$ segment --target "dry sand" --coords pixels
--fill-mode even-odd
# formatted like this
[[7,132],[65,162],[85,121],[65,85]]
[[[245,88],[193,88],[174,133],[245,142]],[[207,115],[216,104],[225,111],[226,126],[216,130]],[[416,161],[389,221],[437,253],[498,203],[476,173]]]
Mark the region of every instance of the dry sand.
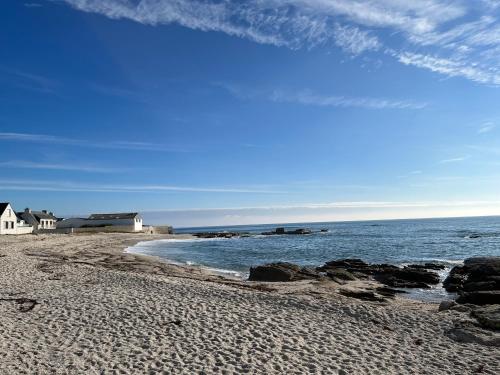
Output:
[[458,343],[443,333],[452,328],[454,321],[467,319],[465,314],[455,311],[437,312],[437,305],[400,299],[387,303],[371,303],[345,297],[336,293],[338,286],[295,283],[291,286],[255,284],[221,279],[197,269],[189,269],[162,263],[153,258],[121,253],[124,248],[139,241],[160,238],[156,236],[124,234],[97,234],[89,235],[0,236],[0,374],[331,374],[500,374],[500,348],[471,343]]

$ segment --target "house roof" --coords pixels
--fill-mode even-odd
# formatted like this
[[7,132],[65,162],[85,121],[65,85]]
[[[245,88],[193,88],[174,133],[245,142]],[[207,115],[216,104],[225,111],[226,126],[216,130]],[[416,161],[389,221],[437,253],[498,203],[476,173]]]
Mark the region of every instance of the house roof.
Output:
[[46,213],[39,211],[32,211],[31,213],[38,219],[47,219],[56,220],[56,217],[52,215],[48,214],[50,213]]
[[140,215],[137,213],[111,213],[109,214],[93,214],[89,216],[89,220],[104,220],[123,219],[133,219]]
[[23,211],[21,212],[16,212],[17,216],[27,222],[32,223],[40,223],[40,220],[44,219],[45,220],[54,220],[58,219],[54,216],[40,211],[33,211],[29,212]]
[[9,203],[0,203],[0,215],[2,215],[6,209],[8,207]]

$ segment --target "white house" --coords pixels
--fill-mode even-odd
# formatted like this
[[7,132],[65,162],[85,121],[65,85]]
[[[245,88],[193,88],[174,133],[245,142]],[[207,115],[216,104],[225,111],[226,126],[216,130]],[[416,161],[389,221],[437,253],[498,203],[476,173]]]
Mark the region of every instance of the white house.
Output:
[[113,213],[109,214],[93,214],[86,218],[71,218],[60,221],[57,224],[57,228],[79,228],[83,229],[96,230],[102,229],[104,231],[108,230],[111,231],[136,232],[141,232],[143,229],[143,221],[141,216],[137,213]]
[[25,223],[24,220],[21,220],[17,217],[15,212],[10,203],[0,203],[0,235],[9,234],[13,235],[20,234],[27,234],[33,232],[33,226]]
[[56,225],[57,219],[52,212],[48,212],[47,210],[37,211],[33,211],[27,207],[23,212],[17,212],[17,217],[22,220],[28,224],[33,226],[35,232],[36,231],[51,230],[56,229]]

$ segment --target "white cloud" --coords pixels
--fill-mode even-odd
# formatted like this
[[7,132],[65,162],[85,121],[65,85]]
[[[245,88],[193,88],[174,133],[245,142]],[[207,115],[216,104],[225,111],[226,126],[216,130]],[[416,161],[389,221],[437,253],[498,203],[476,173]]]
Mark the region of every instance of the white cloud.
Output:
[[464,161],[470,158],[470,155],[465,155],[467,156],[463,156],[452,158],[446,159],[439,161],[439,164],[444,164],[460,162]]
[[229,193],[252,194],[281,194],[285,192],[279,191],[239,187],[235,188],[217,187],[200,187],[180,186],[157,184],[129,185],[105,184],[92,184],[78,183],[67,181],[24,180],[2,179],[0,183],[2,190],[9,191],[42,191],[65,192],[90,192],[113,193],[157,193],[180,192],[187,192],[196,193],[200,192],[207,193]]
[[0,162],[0,167],[19,169],[35,169],[54,170],[71,171],[75,171],[95,173],[109,173],[122,172],[127,169],[107,168],[88,165],[81,165],[70,163],[65,164],[51,163],[43,163],[30,161],[12,160],[13,161]]
[[462,76],[476,82],[500,85],[500,71],[483,69],[474,64],[467,63],[460,61],[433,56],[406,52],[398,55],[397,57],[401,63],[427,69],[439,73],[452,77]]
[[309,105],[323,107],[351,107],[371,109],[422,109],[428,106],[428,104],[411,100],[406,100],[382,98],[358,97],[354,97],[330,95],[319,94],[307,89],[297,91],[283,90],[273,90],[257,89],[244,87],[230,83],[223,83],[219,82],[213,84],[224,89],[236,97],[242,99],[264,99],[273,101],[279,103],[294,103],[304,105]]
[[[483,0],[479,2],[470,2],[446,0],[421,0],[417,1],[393,0],[251,0],[243,1],[163,0],[62,0],[81,11],[98,13],[113,19],[128,19],[147,25],[162,25],[176,23],[189,28],[205,31],[216,31],[262,43],[294,48],[337,45],[350,54],[357,55],[367,51],[378,51],[383,47],[404,64],[427,69],[451,77],[463,77],[477,82],[496,85],[500,85],[500,26],[492,10],[498,9],[498,0]],[[383,44],[379,35],[384,32]]]
[[478,131],[479,134],[482,134],[490,132],[496,128],[496,125],[492,122],[484,122],[480,127]]
[[0,141],[26,142],[48,144],[55,144],[84,147],[108,149],[145,151],[168,152],[189,152],[190,150],[186,148],[159,144],[155,143],[145,142],[116,141],[100,142],[96,142],[87,140],[40,134],[21,133],[9,132],[0,132]]
[[308,90],[304,90],[297,93],[275,90],[270,97],[272,101],[281,102],[285,102],[296,103],[306,105],[312,105],[324,107],[357,107],[371,109],[422,109],[426,107],[427,103],[421,103],[408,100],[396,100],[380,98],[347,97],[341,96],[332,96],[316,94]]

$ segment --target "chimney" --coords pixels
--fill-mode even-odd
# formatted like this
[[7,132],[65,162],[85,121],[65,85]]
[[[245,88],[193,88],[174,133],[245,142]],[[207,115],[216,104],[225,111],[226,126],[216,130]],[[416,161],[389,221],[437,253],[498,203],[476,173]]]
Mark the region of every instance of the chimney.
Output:
[[47,210],[42,210],[42,213],[47,214]]
[[27,213],[31,213],[31,209],[29,208],[25,208],[24,212]]

